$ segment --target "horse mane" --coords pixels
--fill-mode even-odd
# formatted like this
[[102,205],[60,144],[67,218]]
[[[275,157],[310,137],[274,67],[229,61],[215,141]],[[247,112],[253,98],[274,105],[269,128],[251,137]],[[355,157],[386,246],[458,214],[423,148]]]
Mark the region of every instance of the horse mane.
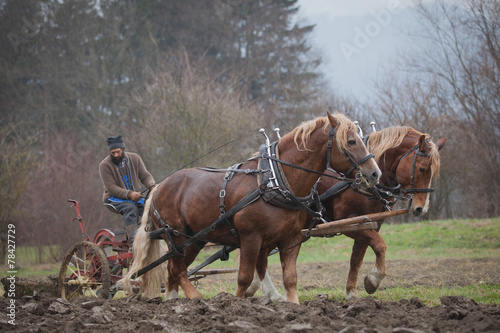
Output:
[[[288,134],[293,135],[293,139],[296,146],[299,151],[314,151],[306,147],[309,140],[312,132],[321,126],[324,133],[327,134],[329,130],[330,123],[327,117],[323,116],[304,122]],[[354,123],[344,115],[339,113],[336,113],[332,116],[335,117],[338,123],[336,137],[337,146],[340,151],[344,150],[348,151],[352,149],[347,143],[347,135],[349,130],[356,131]],[[301,143],[303,148],[300,148]]]
[[395,126],[380,130],[380,131],[370,133],[367,147],[370,152],[374,154],[374,160],[378,163],[380,159],[387,150],[398,146],[402,143],[403,139],[407,136],[414,138],[418,141],[421,135],[425,135],[428,140],[431,147],[429,154],[431,161],[431,165],[433,172],[433,177],[438,177],[440,168],[440,159],[439,152],[435,144],[429,140],[431,140],[430,134],[422,133],[408,126]]

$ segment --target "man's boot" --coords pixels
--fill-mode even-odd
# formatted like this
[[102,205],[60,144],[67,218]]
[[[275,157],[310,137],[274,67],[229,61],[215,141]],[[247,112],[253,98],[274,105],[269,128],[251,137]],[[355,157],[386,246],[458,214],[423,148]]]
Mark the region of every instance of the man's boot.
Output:
[[125,226],[125,229],[129,244],[131,249],[135,238],[135,234],[138,227],[137,225],[132,224],[130,225]]

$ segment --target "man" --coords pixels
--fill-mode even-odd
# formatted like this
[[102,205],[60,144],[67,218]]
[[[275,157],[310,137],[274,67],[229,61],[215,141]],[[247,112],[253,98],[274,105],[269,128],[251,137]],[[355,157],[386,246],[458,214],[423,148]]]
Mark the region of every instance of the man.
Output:
[[99,166],[99,174],[104,187],[103,202],[112,204],[116,209],[124,218],[125,230],[130,243],[132,244],[135,236],[135,232],[144,208],[144,199],[141,195],[140,190],[140,183],[149,188],[153,187],[155,183],[154,179],[148,171],[139,155],[132,153],[125,153],[125,146],[121,135],[107,137],[107,147],[110,154],[102,160]]

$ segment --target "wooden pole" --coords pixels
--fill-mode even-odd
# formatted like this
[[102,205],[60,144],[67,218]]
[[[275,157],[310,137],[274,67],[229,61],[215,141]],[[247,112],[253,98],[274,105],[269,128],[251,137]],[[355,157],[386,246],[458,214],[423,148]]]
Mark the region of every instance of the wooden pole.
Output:
[[[353,217],[344,219],[322,224],[317,225],[315,228],[311,229],[310,236],[323,236],[331,234],[338,233],[339,227],[358,223],[362,223],[376,221],[400,215],[408,214],[409,210],[407,209],[402,209],[400,210],[390,211],[370,214]],[[307,229],[303,229],[301,233],[305,235],[308,231]]]
[[225,269],[217,269],[201,270],[195,273],[194,275],[209,275],[222,274],[233,273],[238,272],[238,268],[229,268]]

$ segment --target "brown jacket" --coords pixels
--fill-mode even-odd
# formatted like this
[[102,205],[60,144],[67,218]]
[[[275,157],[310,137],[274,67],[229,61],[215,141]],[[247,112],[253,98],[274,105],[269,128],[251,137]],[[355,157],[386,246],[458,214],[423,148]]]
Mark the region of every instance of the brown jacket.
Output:
[[[99,166],[99,174],[104,188],[103,201],[107,200],[108,198],[112,196],[123,199],[129,199],[127,194],[131,191],[126,189],[121,177],[118,166],[113,163],[111,158],[109,155],[102,160]],[[147,187],[155,184],[154,178],[151,175],[146,168],[141,158],[137,154],[128,152],[125,155],[130,168],[131,175],[130,177],[135,191],[140,191],[140,183]]]

